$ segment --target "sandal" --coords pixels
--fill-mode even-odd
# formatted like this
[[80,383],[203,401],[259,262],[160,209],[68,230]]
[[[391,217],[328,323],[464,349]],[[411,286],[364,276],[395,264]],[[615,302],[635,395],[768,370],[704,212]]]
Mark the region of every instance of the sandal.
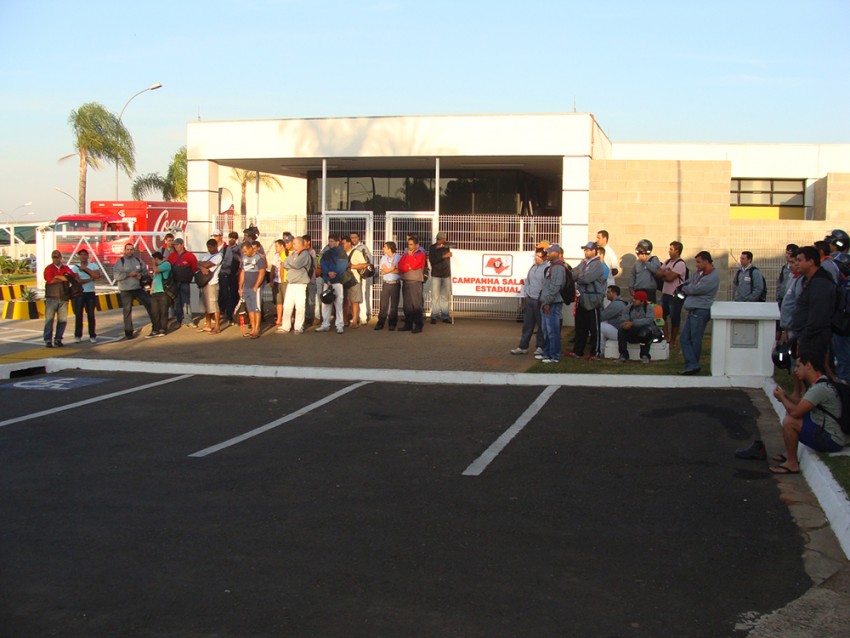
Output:
[[800,474],[800,469],[792,470],[784,465],[769,466],[769,471],[774,474],[783,475]]
[[786,455],[782,454],[778,454],[771,457],[771,460],[779,464],[784,464],[787,460],[787,459]]
[[260,335],[258,334],[250,334],[249,337],[251,339],[259,339],[260,337]]
[[209,334],[220,334],[220,329],[209,330]]

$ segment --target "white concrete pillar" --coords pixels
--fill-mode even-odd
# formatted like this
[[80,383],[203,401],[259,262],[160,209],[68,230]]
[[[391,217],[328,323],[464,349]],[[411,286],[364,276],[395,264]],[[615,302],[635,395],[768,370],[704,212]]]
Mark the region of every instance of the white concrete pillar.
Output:
[[561,235],[561,241],[564,252],[565,258],[569,263],[574,264],[583,259],[584,253],[579,248],[588,241],[590,170],[590,156],[572,156],[563,158]]
[[187,191],[188,225],[185,239],[188,250],[196,253],[206,251],[206,240],[211,236],[215,217],[218,212],[219,184],[219,165],[214,162],[203,160],[189,160],[187,171]]

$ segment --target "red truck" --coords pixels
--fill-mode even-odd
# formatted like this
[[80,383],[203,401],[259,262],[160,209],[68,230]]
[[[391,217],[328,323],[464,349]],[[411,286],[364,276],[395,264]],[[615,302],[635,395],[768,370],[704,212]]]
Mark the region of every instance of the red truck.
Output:
[[[123,255],[124,245],[136,240],[136,233],[169,232],[185,233],[187,226],[187,204],[182,202],[124,201],[91,201],[89,214],[64,215],[57,218],[54,225],[57,247],[63,254],[72,253],[82,238],[78,236],[63,236],[62,233],[86,233],[89,248],[103,264],[113,264]],[[162,238],[145,236],[144,240],[153,252],[160,247]]]

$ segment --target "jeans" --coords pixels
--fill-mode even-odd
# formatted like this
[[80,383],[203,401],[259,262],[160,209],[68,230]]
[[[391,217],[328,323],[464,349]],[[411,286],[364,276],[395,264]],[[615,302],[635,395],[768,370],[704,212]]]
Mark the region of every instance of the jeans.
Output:
[[[45,299],[45,321],[43,333],[43,338],[46,343],[54,342],[58,343],[62,341],[67,322],[68,308],[68,302],[57,298],[49,297]],[[55,336],[54,333],[54,317],[56,321]]]
[[134,330],[132,320],[132,305],[134,300],[138,300],[150,317],[151,309],[150,297],[147,292],[140,288],[130,290],[119,290],[119,296],[122,307],[124,330],[126,336],[132,335]]
[[156,293],[151,296],[151,311],[150,313],[152,325],[151,333],[156,333],[160,332],[165,333],[167,329],[168,319],[168,311],[171,301],[166,293]]
[[431,277],[431,318],[436,318],[441,316],[444,320],[449,318],[451,290],[451,277]]
[[71,303],[75,316],[75,329],[74,334],[77,339],[81,339],[83,334],[83,312],[85,312],[88,326],[88,333],[90,338],[96,338],[96,323],[95,318],[96,296],[96,292],[83,292],[82,294],[71,299]]
[[178,294],[174,301],[175,317],[178,325],[182,324],[187,314],[186,322],[191,324],[192,318],[192,313],[190,304],[191,300],[190,283],[178,283]]
[[316,315],[317,280],[315,278],[307,284],[306,293],[305,318],[305,326],[309,327],[313,325]]
[[850,336],[842,336],[833,334],[831,341],[831,348],[835,363],[834,370],[836,374],[841,380],[850,381]]
[[238,291],[238,275],[219,273],[219,306],[223,318],[230,321],[237,302],[239,298]]
[[[322,304],[322,327],[330,327],[330,320],[331,308],[333,307],[335,314],[335,324],[336,328],[344,328],[344,322],[343,307],[344,291],[343,284],[332,284],[335,294],[335,298],[333,304]],[[322,290],[332,285],[325,283]]]
[[700,367],[700,359],[702,347],[702,342],[706,327],[711,318],[710,308],[695,308],[689,310],[680,337],[681,348],[685,363],[685,370],[698,370]]
[[543,349],[545,342],[541,320],[542,314],[538,300],[525,298],[522,331],[519,346],[522,349],[528,349],[530,344],[531,338],[536,327],[536,347]]
[[548,314],[544,313],[541,307],[541,320],[545,343],[543,347],[543,358],[559,361],[561,357],[561,321],[563,309],[563,303],[559,303],[550,304]]
[[397,281],[393,283],[383,282],[380,294],[380,301],[378,321],[378,326],[383,326],[387,318],[390,328],[396,327],[398,319],[398,305],[399,303],[401,284]]
[[646,340],[642,342],[638,328],[633,327],[628,329],[619,328],[618,333],[618,349],[621,357],[629,359],[628,346],[629,343],[640,343],[639,355],[642,359],[650,356],[650,350],[652,342],[652,338],[651,334],[645,335]]
[[681,323],[681,319],[682,301],[677,296],[668,294],[662,294],[662,303],[663,315],[666,320],[669,316],[671,320],[671,327],[679,327]]
[[424,323],[423,310],[423,282],[419,281],[402,281],[402,288],[404,315],[405,319],[404,324],[407,327],[422,328]]

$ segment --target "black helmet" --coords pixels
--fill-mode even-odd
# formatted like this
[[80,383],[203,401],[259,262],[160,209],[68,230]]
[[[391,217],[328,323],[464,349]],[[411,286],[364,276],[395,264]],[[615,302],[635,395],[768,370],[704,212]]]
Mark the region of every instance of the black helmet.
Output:
[[332,286],[330,286],[321,293],[320,297],[323,304],[331,304],[335,302],[336,294]]
[[791,358],[790,347],[787,342],[781,342],[776,344],[772,352],[772,359],[775,366],[780,369],[791,370]]
[[834,245],[842,252],[846,250],[850,247],[850,236],[844,231],[840,229],[833,229],[830,234],[825,237],[825,240]]
[[647,239],[641,239],[636,246],[636,253],[641,254],[651,254],[653,249],[653,245],[651,241]]

